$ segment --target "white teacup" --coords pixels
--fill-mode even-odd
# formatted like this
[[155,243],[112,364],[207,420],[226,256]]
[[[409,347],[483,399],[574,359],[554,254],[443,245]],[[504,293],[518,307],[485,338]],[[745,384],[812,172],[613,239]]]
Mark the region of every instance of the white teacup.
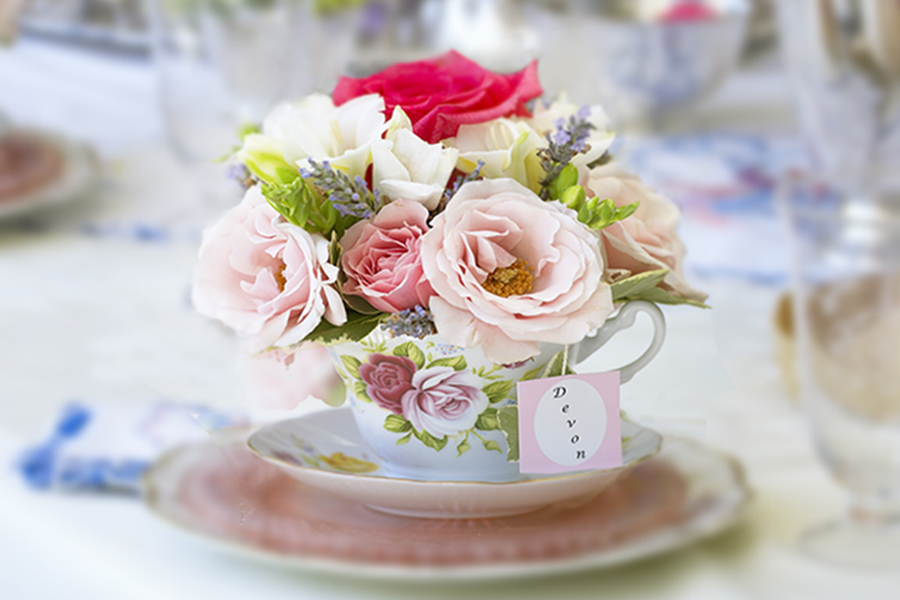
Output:
[[[468,481],[501,482],[519,478],[518,464],[507,462],[506,436],[498,429],[496,410],[516,403],[516,383],[537,377],[554,354],[562,350],[562,346],[546,344],[539,355],[525,362],[511,365],[497,365],[486,359],[479,348],[467,349],[452,345],[436,335],[421,339],[403,336],[395,337],[378,328],[362,341],[331,346],[332,360],[346,386],[348,399],[361,435],[382,460],[386,471],[392,477],[434,481]],[[625,383],[653,359],[661,347],[665,336],[665,319],[658,307],[650,302],[634,301],[626,304],[593,335],[569,347],[568,362],[573,366],[582,362],[602,346],[616,333],[633,325],[638,312],[650,315],[654,327],[652,342],[640,357],[620,369],[620,382]]]

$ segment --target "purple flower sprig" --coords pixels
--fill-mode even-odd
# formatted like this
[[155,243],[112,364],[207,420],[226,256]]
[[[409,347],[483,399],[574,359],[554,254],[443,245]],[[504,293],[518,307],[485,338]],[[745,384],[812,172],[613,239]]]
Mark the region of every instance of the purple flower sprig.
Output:
[[475,168],[470,173],[458,176],[450,186],[446,188],[437,207],[433,212],[433,216],[443,212],[447,204],[465,183],[476,181],[483,179],[481,172],[486,163],[479,160]]
[[386,321],[381,324],[382,328],[387,330],[395,337],[404,335],[420,339],[437,333],[433,318],[430,312],[419,304],[411,309],[405,309],[397,313],[392,314]]
[[548,147],[538,150],[538,155],[541,160],[542,167],[546,174],[541,182],[541,189],[540,196],[547,201],[551,196],[550,187],[563,170],[577,154],[586,152],[591,148],[587,142],[595,126],[588,121],[590,114],[590,107],[584,106],[579,109],[575,115],[571,115],[568,119],[560,118],[555,123],[556,129],[547,135]]
[[307,180],[312,180],[313,184],[321,193],[327,197],[337,211],[343,216],[350,216],[362,219],[369,219],[382,208],[383,204],[378,190],[370,191],[363,177],[357,176],[352,178],[345,173],[332,167],[327,160],[320,163],[313,160],[309,160],[310,169],[300,169],[301,176]]

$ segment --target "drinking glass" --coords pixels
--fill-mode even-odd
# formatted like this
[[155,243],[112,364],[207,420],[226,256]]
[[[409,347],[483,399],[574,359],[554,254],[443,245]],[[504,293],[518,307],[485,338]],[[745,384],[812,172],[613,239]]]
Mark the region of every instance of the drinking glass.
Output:
[[845,517],[806,532],[800,543],[811,555],[849,566],[900,568],[900,190],[880,179],[861,186],[858,173],[836,177],[794,176],[783,184],[780,201],[790,234],[795,316],[798,327],[798,369],[807,414],[817,452],[833,476],[850,494],[850,509]]
[[832,172],[840,171],[857,177],[860,185],[871,179],[896,179],[900,174],[896,168],[900,153],[900,61],[900,3],[893,0],[821,0],[776,2],[781,45],[796,99],[799,125],[811,154],[820,168]]

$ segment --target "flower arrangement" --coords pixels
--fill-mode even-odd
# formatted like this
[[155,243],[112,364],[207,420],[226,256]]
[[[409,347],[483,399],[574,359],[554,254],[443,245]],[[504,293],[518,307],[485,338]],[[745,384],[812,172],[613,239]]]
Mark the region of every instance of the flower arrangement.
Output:
[[[481,349],[486,359],[498,365],[520,364],[539,354],[539,343],[574,344],[602,325],[621,303],[635,299],[702,306],[706,296],[688,285],[682,274],[683,247],[675,231],[679,218],[677,207],[618,166],[608,152],[614,138],[601,107],[578,107],[562,100],[544,104],[535,62],[515,74],[496,74],[451,51],[435,59],[396,65],[364,79],[341,78],[331,96],[317,94],[276,107],[257,130],[247,133],[235,155],[248,186],[244,200],[204,233],[192,293],[197,310],[230,326],[258,352],[277,350],[288,355],[310,344],[330,345],[362,340],[379,327],[389,335],[421,338],[436,334],[454,346]],[[429,425],[429,414],[402,407],[410,388],[431,396],[461,394],[487,405],[487,397],[470,380],[471,374],[441,363],[425,370],[410,356],[393,354],[353,368],[376,402],[437,437],[447,434],[452,408],[445,406],[446,418]]]

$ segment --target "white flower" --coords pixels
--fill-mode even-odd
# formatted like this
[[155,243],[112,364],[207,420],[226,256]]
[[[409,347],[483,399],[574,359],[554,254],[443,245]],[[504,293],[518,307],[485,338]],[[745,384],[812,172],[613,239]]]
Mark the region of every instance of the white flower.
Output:
[[382,135],[386,128],[383,99],[377,95],[360,96],[336,108],[329,96],[314,94],[296,103],[287,103],[277,106],[264,120],[262,134],[275,140],[281,145],[284,157],[288,164],[306,168],[310,159],[320,162],[326,160],[352,177],[365,175],[371,160],[372,145],[383,142]]
[[430,145],[413,133],[411,122],[401,108],[397,107],[388,126],[386,138],[387,143],[372,145],[373,171],[373,186],[392,199],[404,199],[421,203],[430,210],[436,208],[457,161],[458,151],[453,148],[445,148],[439,143]]
[[[587,152],[578,154],[572,159],[572,163],[577,166],[584,166],[598,159],[609,149],[615,138],[615,133],[608,131],[609,119],[600,105],[590,106],[590,114],[586,120],[595,127],[587,140],[590,148]],[[558,100],[547,106],[541,102],[537,102],[531,118],[521,120],[538,133],[544,140],[547,135],[556,130],[556,124],[560,118],[568,121],[569,117],[576,114],[580,107],[564,100]]]
[[545,174],[535,151],[544,144],[540,134],[523,121],[501,118],[484,123],[460,126],[457,137],[445,141],[449,145],[457,147],[460,154],[458,168],[467,173],[475,169],[479,161],[484,163],[481,174],[488,179],[510,178],[534,191],[540,190],[540,181]]

